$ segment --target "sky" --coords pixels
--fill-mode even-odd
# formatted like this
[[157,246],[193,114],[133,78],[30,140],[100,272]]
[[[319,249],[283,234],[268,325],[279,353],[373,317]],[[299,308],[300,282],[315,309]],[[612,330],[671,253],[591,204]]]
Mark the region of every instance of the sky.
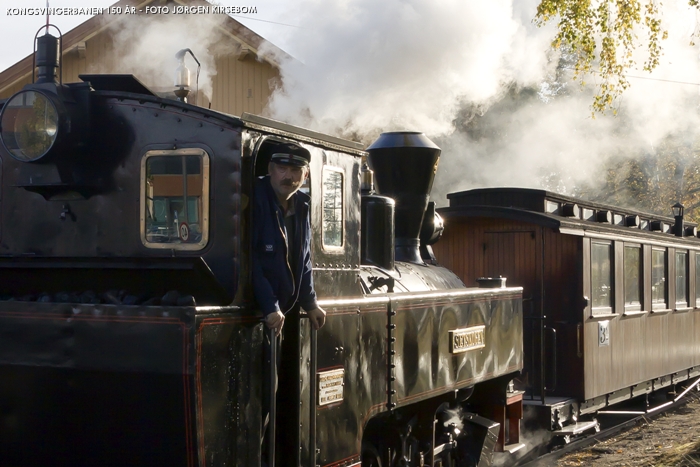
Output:
[[[37,16],[8,14],[8,9],[19,8],[44,8],[47,0],[0,0],[0,44],[4,44],[0,56],[0,72],[32,53],[34,36],[40,27],[46,24],[46,16]],[[279,0],[252,0],[248,2],[232,0],[216,0],[216,4],[224,6],[256,6],[257,14],[237,15],[233,16],[246,26],[284,50],[285,38],[291,30],[299,29],[297,24],[294,24],[294,14],[289,1]],[[49,0],[49,7],[54,8],[105,8],[116,3],[116,0]],[[90,18],[90,16],[72,15],[55,15],[49,18],[64,34],[73,28]],[[134,0],[132,5],[137,5],[140,1]]]

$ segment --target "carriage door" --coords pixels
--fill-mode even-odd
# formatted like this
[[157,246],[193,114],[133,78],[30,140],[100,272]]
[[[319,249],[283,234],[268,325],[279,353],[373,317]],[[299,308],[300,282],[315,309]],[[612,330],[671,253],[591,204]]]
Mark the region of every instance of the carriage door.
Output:
[[523,377],[528,387],[537,387],[540,380],[540,369],[533,364],[533,355],[539,355],[541,329],[540,310],[540,295],[538,282],[537,253],[537,235],[535,230],[522,230],[518,231],[490,231],[485,232],[484,254],[486,275],[490,277],[502,276],[507,278],[507,286],[523,286],[523,326],[524,352],[526,356],[524,364]]

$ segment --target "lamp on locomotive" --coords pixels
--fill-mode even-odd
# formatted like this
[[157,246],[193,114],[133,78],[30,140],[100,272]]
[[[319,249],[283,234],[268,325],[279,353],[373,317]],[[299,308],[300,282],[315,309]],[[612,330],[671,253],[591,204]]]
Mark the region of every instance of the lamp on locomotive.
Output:
[[[48,25],[41,28],[35,37],[36,46],[35,59],[36,79],[8,100],[0,113],[0,141],[10,155],[21,162],[36,162],[63,149],[71,149],[76,138],[76,133],[82,125],[76,124],[80,119],[80,109],[75,108],[75,101],[69,90],[57,80],[57,70],[60,66],[60,38],[48,34]],[[37,38],[42,28],[47,28],[46,34]]]

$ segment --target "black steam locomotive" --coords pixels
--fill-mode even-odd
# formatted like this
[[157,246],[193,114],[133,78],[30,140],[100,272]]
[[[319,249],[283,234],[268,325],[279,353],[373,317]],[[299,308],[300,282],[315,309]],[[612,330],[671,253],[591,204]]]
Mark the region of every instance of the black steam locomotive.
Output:
[[[561,441],[598,428],[598,418],[605,413],[653,413],[668,404],[652,405],[650,395],[665,391],[675,400],[700,384],[700,250],[696,225],[684,222],[681,205],[674,220],[536,190],[500,188],[454,193],[439,216],[428,197],[441,150],[419,132],[385,133],[366,150],[355,143],[251,115],[233,117],[156,95],[130,75],[84,75],[82,83],[56,83],[57,40],[48,34],[38,39],[36,81],[0,104],[0,465],[11,467],[49,465],[84,466],[461,466],[490,465],[495,452],[516,452],[521,447],[520,420],[529,411],[528,421]],[[315,332],[302,312],[294,309],[286,325],[279,375],[263,364],[264,327],[251,292],[252,186],[280,142],[311,153],[310,180],[304,189],[311,195],[312,253],[316,290],[328,315],[326,326]],[[270,408],[270,430],[263,434],[263,406]]]
[[[257,466],[408,466],[489,465],[493,452],[518,443],[523,394],[509,384],[524,366],[521,287],[506,287],[502,280],[484,281],[481,288],[466,288],[454,273],[437,265],[431,248],[443,227],[428,198],[440,150],[420,133],[386,133],[366,150],[354,143],[251,115],[237,118],[155,95],[130,75],[87,75],[81,83],[57,84],[58,53],[55,39],[48,35],[39,38],[36,82],[2,102],[0,114],[0,466]],[[314,281],[323,307],[328,313],[326,326],[315,332],[298,309],[287,321],[277,395],[263,392],[266,377],[274,388],[274,373],[263,365],[264,326],[251,294],[251,199],[255,177],[264,175],[273,148],[282,142],[311,152],[309,191],[312,203]],[[272,408],[270,446],[263,460],[261,407],[266,397]],[[363,158],[374,171],[377,193],[371,191]]]

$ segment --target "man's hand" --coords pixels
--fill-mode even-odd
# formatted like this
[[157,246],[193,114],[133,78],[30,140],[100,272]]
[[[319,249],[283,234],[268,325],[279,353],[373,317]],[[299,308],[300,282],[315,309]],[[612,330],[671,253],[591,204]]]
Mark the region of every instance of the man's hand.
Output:
[[280,310],[275,312],[271,313],[265,317],[265,322],[268,328],[275,330],[276,337],[280,335],[283,327],[285,318],[284,314]]
[[307,314],[312,325],[315,330],[319,329],[324,325],[326,317],[326,312],[322,308],[318,307],[317,308],[307,311]]

